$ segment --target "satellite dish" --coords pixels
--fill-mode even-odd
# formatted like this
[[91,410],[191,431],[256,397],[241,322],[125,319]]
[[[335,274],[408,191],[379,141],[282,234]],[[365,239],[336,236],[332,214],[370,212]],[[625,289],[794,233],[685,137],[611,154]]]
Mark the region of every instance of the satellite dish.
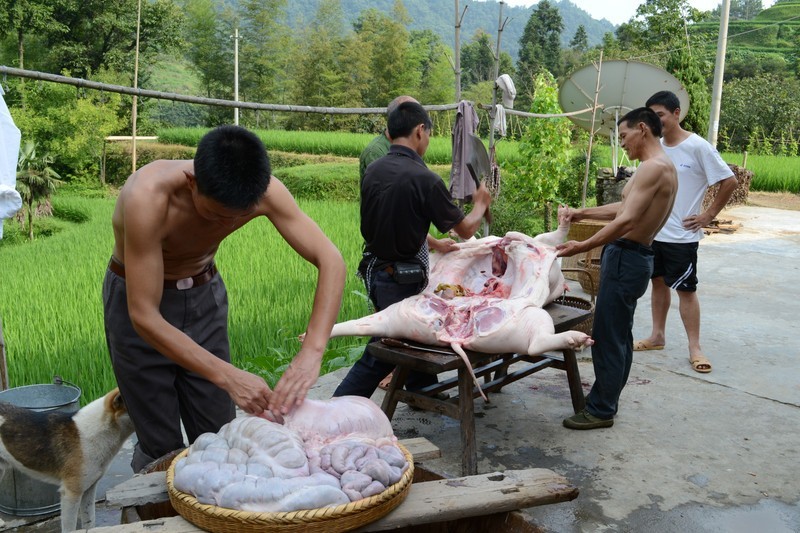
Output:
[[[603,107],[597,110],[594,122],[594,133],[600,133],[612,138],[616,137],[616,122],[630,110],[644,106],[648,98],[658,91],[667,90],[676,94],[680,101],[680,117],[682,121],[689,109],[689,95],[679,80],[661,68],[646,63],[624,60],[613,60],[586,66],[574,72],[561,86],[559,92],[559,102],[564,112],[571,112],[590,109],[594,106],[596,91],[598,105]],[[592,131],[592,113],[587,112],[569,117],[575,124],[587,130]],[[598,72],[600,77],[598,91]]]

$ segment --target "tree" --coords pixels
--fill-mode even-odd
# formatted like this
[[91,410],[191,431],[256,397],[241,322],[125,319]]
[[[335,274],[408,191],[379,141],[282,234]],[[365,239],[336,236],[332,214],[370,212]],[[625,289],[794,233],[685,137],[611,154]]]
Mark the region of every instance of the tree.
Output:
[[49,197],[61,183],[60,177],[51,166],[54,160],[50,154],[37,155],[35,143],[27,140],[20,151],[20,156],[18,165],[16,189],[21,196],[28,223],[27,227],[29,240],[33,241],[34,235],[33,227],[34,209],[34,203],[37,207],[43,204],[49,205]]
[[[54,27],[43,32],[40,38],[45,52],[39,60],[42,70],[53,72],[70,71],[75,77],[87,77],[104,68],[133,74],[137,17],[137,0],[116,0],[112,2],[105,0],[73,0],[55,4],[54,16],[66,29]],[[175,51],[181,42],[183,14],[173,0],[142,1],[139,55],[139,64],[145,66],[150,65],[158,54]],[[140,82],[146,79],[147,68],[139,70]]]
[[[731,0],[730,4],[729,19],[732,20],[753,20],[763,9],[763,4],[762,0]],[[711,12],[711,18],[718,20],[721,15],[721,4]]]
[[588,35],[584,26],[581,23],[578,27],[570,43],[570,47],[580,52],[585,52],[588,48]]
[[61,0],[0,0],[0,38],[12,33],[16,38],[19,68],[24,70],[25,35],[35,35],[46,30],[62,34],[67,30],[65,26],[59,22],[54,13],[57,7],[62,5]]
[[187,13],[184,37],[186,44],[186,55],[199,76],[207,97],[219,98],[228,97],[232,94],[232,83],[233,71],[232,64],[233,56],[228,47],[221,45],[228,42],[230,33],[229,28],[223,25],[224,19],[217,14],[214,0],[187,0],[184,5],[184,9]]
[[708,122],[710,114],[710,94],[706,80],[708,76],[704,74],[700,60],[686,49],[682,48],[671,53],[666,65],[666,70],[674,75],[685,87],[689,95],[690,105],[683,123],[683,127],[704,137],[708,130]]
[[624,48],[636,48],[649,51],[668,50],[685,47],[689,38],[688,26],[704,20],[708,14],[691,6],[688,0],[648,0],[638,6],[635,17],[617,29],[617,36]]
[[[490,81],[494,83],[495,46],[489,34],[479,29],[473,37],[470,43],[463,46],[461,50],[462,83],[466,89],[473,85]],[[513,61],[509,54],[501,51],[499,62],[499,72],[508,74],[513,76],[514,72]]]
[[[359,81],[358,67],[365,64],[363,59],[359,60],[350,53],[354,48],[354,35],[343,36],[344,18],[339,0],[322,0],[314,19],[306,29],[298,34],[295,45],[298,55],[293,79],[292,102],[310,106],[353,107],[360,105],[362,91],[367,84]],[[289,126],[316,129],[327,129],[331,126],[330,117],[318,114],[307,116],[301,116],[294,114],[289,119]],[[339,126],[346,126],[355,129],[358,123],[358,118],[354,116],[346,116],[338,121]]]
[[419,81],[418,100],[427,104],[443,104],[452,102],[454,98],[455,84],[455,75],[447,57],[452,57],[452,51],[442,42],[441,37],[431,30],[411,30],[411,52],[416,64],[416,69],[420,72]]
[[354,27],[363,46],[362,50],[370,52],[369,73],[371,80],[363,97],[365,105],[378,107],[387,105],[397,95],[414,93],[419,84],[419,73],[410,68],[413,63],[410,44],[410,34],[405,25],[407,14],[402,8],[402,3],[395,3],[395,10],[391,17],[373,8],[363,11],[357,20]]
[[[545,232],[551,230],[551,216],[552,202],[555,201],[560,181],[569,176],[570,166],[571,129],[569,120],[563,117],[555,118],[530,119],[519,145],[520,158],[514,169],[521,181],[520,190],[510,192],[517,196],[516,200],[522,204],[527,204],[544,211]],[[558,99],[558,88],[555,78],[548,72],[542,71],[534,78],[534,98],[529,112],[540,114],[557,114],[562,112]]]
[[522,75],[523,79],[530,79],[543,68],[547,69],[554,75],[559,73],[560,57],[560,37],[564,27],[562,18],[557,7],[551,5],[548,0],[541,0],[529,18],[519,42],[520,46],[518,65],[518,70]]

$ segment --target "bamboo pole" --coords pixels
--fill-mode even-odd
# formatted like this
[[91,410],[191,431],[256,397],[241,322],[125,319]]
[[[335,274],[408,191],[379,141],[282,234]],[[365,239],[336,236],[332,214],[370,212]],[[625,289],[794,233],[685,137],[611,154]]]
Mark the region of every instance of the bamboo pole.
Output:
[[9,383],[7,363],[5,349],[5,343],[3,335],[2,323],[2,319],[0,316],[0,391],[5,390],[9,388]]
[[600,86],[603,51],[601,48],[597,72],[597,76],[595,93],[593,105],[591,126],[590,127],[590,135],[588,144],[584,178],[582,192],[582,208],[586,208],[586,200],[588,185],[591,156],[595,131],[596,111],[598,107],[598,102]]
[[[5,75],[71,85],[83,88],[137,96],[205,105],[256,110],[263,110],[275,112],[292,112],[347,115],[380,114],[386,115],[386,107],[374,108],[345,108],[271,104],[208,98],[122,86],[104,83],[41,72],[15,68],[0,65],[0,75]],[[506,109],[506,114],[529,118],[549,118],[574,116],[594,111],[587,109],[567,113],[553,114],[545,114],[531,113],[510,109]],[[422,106],[428,111],[446,111],[457,110],[458,103],[431,105]],[[481,103],[478,108],[487,110],[491,107]]]

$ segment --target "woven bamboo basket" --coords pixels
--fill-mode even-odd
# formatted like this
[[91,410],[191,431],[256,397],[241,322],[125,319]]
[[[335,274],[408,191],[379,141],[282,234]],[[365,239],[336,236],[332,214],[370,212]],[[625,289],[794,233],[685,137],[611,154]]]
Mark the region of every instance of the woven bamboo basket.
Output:
[[[593,303],[585,299],[577,297],[563,295],[554,301],[557,302],[555,303],[580,309],[593,311],[594,307]],[[593,312],[587,319],[573,327],[573,330],[582,332],[591,335],[593,326]]]
[[188,453],[188,449],[177,456],[167,471],[167,485],[170,501],[181,516],[198,527],[213,533],[243,533],[268,531],[274,532],[335,533],[349,531],[370,523],[384,516],[400,504],[407,495],[412,483],[414,471],[413,457],[407,449],[398,443],[399,447],[405,456],[409,466],[399,481],[379,494],[353,502],[333,507],[287,512],[252,512],[229,509],[200,503],[191,495],[174,489],[174,469],[177,461]]
[[[599,258],[602,248],[598,247],[585,253],[569,257],[562,258],[561,266],[565,269],[581,268],[588,271],[593,277],[593,289],[588,285],[585,277],[571,272],[565,274],[565,278],[578,281],[583,289],[594,296],[599,285]],[[587,239],[592,236],[604,227],[608,222],[588,219],[577,222],[571,224],[567,239],[570,240],[582,241]]]

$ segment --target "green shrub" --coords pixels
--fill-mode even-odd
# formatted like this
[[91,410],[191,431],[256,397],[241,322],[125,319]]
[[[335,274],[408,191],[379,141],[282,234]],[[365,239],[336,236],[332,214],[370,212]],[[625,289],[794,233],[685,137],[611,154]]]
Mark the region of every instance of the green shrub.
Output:
[[358,162],[351,163],[325,163],[313,165],[307,165],[273,170],[273,174],[283,182],[295,198],[308,200],[344,201],[355,202],[359,201]]
[[[105,158],[105,183],[113,185],[122,185],[131,173],[132,163],[132,144],[128,142],[109,142],[106,147]],[[137,169],[151,162],[162,159],[169,160],[193,159],[195,151],[194,147],[180,145],[149,142],[137,143]]]

